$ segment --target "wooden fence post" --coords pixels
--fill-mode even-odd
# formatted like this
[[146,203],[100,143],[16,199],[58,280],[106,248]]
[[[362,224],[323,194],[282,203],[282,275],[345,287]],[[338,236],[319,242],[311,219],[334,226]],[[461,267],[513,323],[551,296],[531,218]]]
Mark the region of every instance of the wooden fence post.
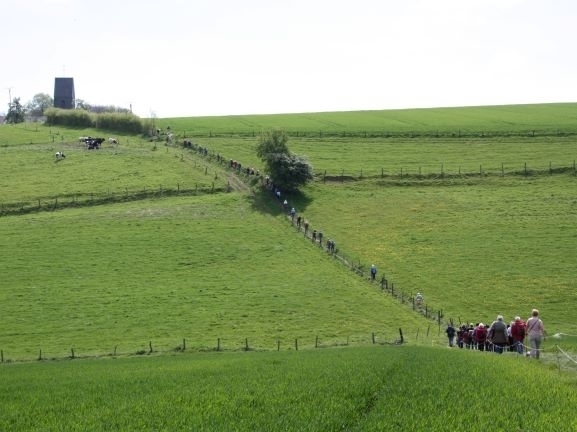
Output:
[[221,341],[219,337],[217,340],[217,349],[215,350],[220,351],[220,345],[221,345],[220,341]]
[[295,350],[298,351],[298,339],[295,338]]

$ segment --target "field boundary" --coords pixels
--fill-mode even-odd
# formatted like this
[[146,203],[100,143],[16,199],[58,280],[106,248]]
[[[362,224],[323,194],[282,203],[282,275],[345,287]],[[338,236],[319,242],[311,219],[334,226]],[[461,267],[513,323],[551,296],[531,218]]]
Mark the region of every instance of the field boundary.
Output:
[[[470,138],[527,137],[532,138],[555,137],[568,137],[577,136],[577,130],[557,129],[531,129],[506,131],[486,130],[448,129],[438,129],[417,131],[413,130],[398,131],[376,130],[304,130],[300,131],[288,128],[281,128],[289,138],[361,138],[365,139],[382,138],[388,139],[407,138],[411,139],[426,138],[453,138],[457,139]],[[184,138],[256,138],[262,133],[253,129],[239,130],[217,130],[199,131],[183,130],[175,133]]]
[[382,169],[379,173],[374,173],[374,170],[362,170],[355,172],[346,171],[343,168],[340,173],[328,173],[326,169],[324,172],[315,174],[316,178],[320,180],[324,183],[331,182],[341,182],[376,179],[399,180],[440,180],[463,179],[491,177],[525,177],[566,174],[577,176],[577,164],[575,159],[571,165],[559,166],[553,167],[551,162],[547,168],[531,168],[525,163],[522,169],[506,170],[503,164],[500,170],[496,169],[484,169],[482,165],[479,165],[479,170],[474,172],[470,171],[463,171],[460,166],[457,172],[448,172],[441,166],[439,172],[423,172],[422,167],[410,170],[402,168],[395,171]]

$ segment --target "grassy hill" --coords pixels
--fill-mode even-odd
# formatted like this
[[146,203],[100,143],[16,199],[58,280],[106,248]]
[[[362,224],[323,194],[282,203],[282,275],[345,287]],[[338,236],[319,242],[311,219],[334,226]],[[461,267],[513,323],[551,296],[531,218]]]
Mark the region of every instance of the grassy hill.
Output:
[[282,128],[291,136],[306,136],[318,138],[331,136],[394,137],[400,136],[413,137],[443,137],[499,136],[574,135],[577,131],[577,103],[559,103],[555,104],[513,105],[447,108],[385,110],[369,111],[286,114],[223,116],[186,118],[158,119],[157,124],[162,128],[170,127],[176,133],[194,137],[209,136],[243,135],[247,136],[256,135],[262,130]]
[[[80,135],[99,135],[98,131],[54,130],[42,125],[0,126],[0,242],[2,274],[0,289],[0,372],[6,380],[3,405],[9,408],[0,429],[144,429],[250,430],[447,430],[464,429],[574,430],[567,420],[575,376],[556,371],[572,366],[571,353],[576,353],[574,300],[576,255],[574,249],[577,215],[575,188],[574,103],[556,105],[352,113],[326,113],[233,119],[229,118],[159,119],[160,127],[170,126],[179,137],[195,135],[194,142],[209,149],[208,155],[151,142],[142,137],[121,137],[121,145],[88,152],[76,141]],[[290,150],[309,157],[318,180],[288,198],[300,214],[337,242],[339,260],[297,231],[268,192],[252,177],[239,176],[253,189],[239,186],[238,179],[215,155],[257,167],[252,129],[280,127],[291,131]],[[491,321],[498,314],[527,316],[533,306],[541,310],[548,332],[569,335],[548,339],[543,357],[554,369],[509,353],[502,355],[443,349],[445,321]],[[409,299],[417,290],[425,293],[426,307],[442,311],[442,325],[413,309]],[[368,280],[367,267],[373,262],[395,287],[397,295]],[[529,394],[542,393],[544,410],[526,412]],[[83,361],[28,362],[29,360],[85,357]],[[391,346],[402,327],[407,345]],[[55,163],[54,151],[64,149],[68,157]],[[90,389],[80,400],[71,387]],[[390,133],[377,137],[386,119]],[[494,131],[491,137],[476,132],[481,129]],[[46,393],[54,397],[35,403]]]

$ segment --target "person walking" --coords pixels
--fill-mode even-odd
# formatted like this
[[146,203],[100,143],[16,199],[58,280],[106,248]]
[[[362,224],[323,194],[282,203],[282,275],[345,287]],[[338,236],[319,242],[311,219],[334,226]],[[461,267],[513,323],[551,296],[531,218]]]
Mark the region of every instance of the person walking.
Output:
[[493,351],[499,354],[503,353],[505,347],[507,346],[508,342],[507,326],[503,320],[503,315],[498,315],[496,320],[491,325],[489,331],[489,339],[493,346]]
[[371,280],[375,280],[377,272],[377,269],[375,265],[373,263],[370,270]]
[[515,351],[519,354],[523,354],[524,350],[524,341],[526,333],[526,323],[518,316],[516,316],[510,328],[512,341]]
[[487,337],[487,329],[486,329],[484,324],[480,322],[474,330],[474,344],[476,344],[476,349],[480,351],[484,351]]
[[531,316],[526,323],[526,328],[527,334],[529,338],[530,352],[530,356],[539,360],[542,341],[546,333],[544,327],[542,320],[539,317],[539,311],[533,308]]
[[449,323],[446,329],[446,333],[448,338],[449,347],[453,347],[454,345],[454,340],[456,332],[456,331],[452,323]]

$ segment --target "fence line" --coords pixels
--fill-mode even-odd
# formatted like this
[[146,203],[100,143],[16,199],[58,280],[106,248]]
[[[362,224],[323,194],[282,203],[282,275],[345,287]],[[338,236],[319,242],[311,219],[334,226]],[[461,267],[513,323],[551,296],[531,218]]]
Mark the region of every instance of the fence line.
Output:
[[[364,279],[377,284],[382,291],[387,293],[404,304],[412,307],[413,311],[423,315],[428,319],[434,319],[440,327],[444,316],[442,309],[436,310],[421,300],[416,298],[416,293],[407,293],[394,285],[384,274],[379,281],[373,281],[370,275],[369,267],[364,265],[358,260],[353,259],[349,257],[336,247],[332,239],[321,232],[319,233],[315,230],[309,229],[309,226],[298,222],[289,212],[288,220],[291,224],[299,233],[302,232],[305,238],[311,241],[347,267],[353,272]],[[325,242],[323,245],[323,238]]]
[[[262,343],[246,337],[238,340],[224,339],[219,337],[215,338],[213,345],[201,344],[193,345],[184,337],[176,347],[169,348],[165,346],[161,347],[154,344],[152,340],[138,348],[128,351],[119,351],[117,344],[111,351],[91,352],[85,353],[74,347],[61,351],[60,354],[52,355],[40,348],[36,357],[20,358],[10,358],[7,351],[0,349],[0,363],[7,363],[31,361],[40,361],[70,359],[81,359],[111,357],[124,357],[185,352],[228,352],[251,351],[277,351],[302,350],[348,346],[389,345],[400,345],[407,342],[406,333],[401,328],[391,329],[388,334],[373,332],[369,334],[348,336],[339,339],[333,337],[325,339],[319,335],[310,338],[278,339],[270,338],[268,342]],[[420,332],[417,328],[413,341],[418,341]],[[396,332],[397,336],[393,336]]]
[[210,187],[203,186],[199,187],[197,183],[195,186],[183,187],[180,183],[173,187],[167,187],[160,185],[157,189],[144,187],[143,189],[135,190],[130,190],[126,187],[124,191],[118,191],[112,192],[109,190],[105,192],[58,196],[48,199],[38,199],[34,201],[7,203],[0,203],[0,216],[28,214],[43,211],[52,211],[66,208],[92,206],[106,204],[141,200],[148,198],[158,198],[183,195],[192,196],[217,193],[222,192],[230,192],[230,185],[223,187],[215,187],[213,182]]
[[[468,138],[524,137],[528,138],[549,137],[571,137],[577,135],[577,130],[558,129],[540,130],[535,129],[510,131],[446,129],[402,131],[382,130],[308,130],[302,131],[284,129],[285,134],[289,137],[300,138],[364,138],[368,139],[379,138],[388,138],[392,139],[401,138],[449,138],[453,139]],[[186,138],[219,138],[223,137],[232,138],[236,137],[243,138],[252,138],[260,136],[261,130],[247,130],[210,130],[206,131],[182,130],[179,135]]]
[[449,172],[445,170],[444,164],[440,164],[439,171],[424,171],[422,166],[408,170],[402,167],[390,170],[383,168],[378,171],[361,169],[357,171],[346,171],[342,168],[340,173],[327,173],[327,169],[315,175],[322,178],[323,183],[330,181],[338,181],[342,182],[354,180],[367,179],[427,179],[431,180],[446,179],[479,177],[498,176],[502,177],[509,176],[523,176],[565,174],[577,175],[577,165],[575,159],[571,164],[554,167],[552,161],[546,168],[531,168],[525,163],[518,169],[505,170],[503,162],[500,169],[496,168],[484,169],[481,163],[478,170],[472,171],[464,171],[460,165],[456,172]]

